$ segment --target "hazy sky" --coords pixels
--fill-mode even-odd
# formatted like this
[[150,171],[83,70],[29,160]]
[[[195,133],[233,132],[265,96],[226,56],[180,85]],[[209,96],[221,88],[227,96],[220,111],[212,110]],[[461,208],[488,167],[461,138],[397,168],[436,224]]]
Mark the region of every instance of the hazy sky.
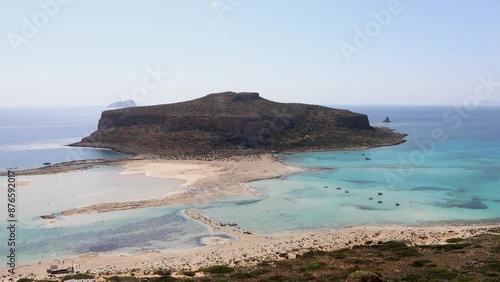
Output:
[[[256,91],[266,98],[279,101],[325,104],[455,104],[473,93],[479,77],[491,75],[500,82],[500,0],[444,0],[440,1],[412,0],[391,0],[313,0],[307,1],[285,0],[72,0],[0,0],[0,90],[1,106],[35,105],[104,105],[126,98],[135,98],[140,105],[175,102],[195,98],[209,93],[225,91]],[[496,91],[494,100],[500,100],[500,91]]]

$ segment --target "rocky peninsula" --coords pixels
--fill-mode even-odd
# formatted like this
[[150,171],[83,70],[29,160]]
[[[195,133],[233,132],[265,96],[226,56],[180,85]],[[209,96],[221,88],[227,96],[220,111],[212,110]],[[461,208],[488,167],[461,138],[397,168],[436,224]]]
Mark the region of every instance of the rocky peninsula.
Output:
[[262,98],[258,93],[248,92],[241,93],[226,92],[213,94],[194,100],[171,104],[128,108],[104,111],[99,122],[98,130],[71,146],[108,148],[121,152],[137,155],[152,155],[167,158],[201,158],[205,159],[279,152],[334,150],[384,146],[402,143],[405,135],[393,132],[386,128],[375,128],[370,125],[367,115],[322,106],[293,103],[279,103]]

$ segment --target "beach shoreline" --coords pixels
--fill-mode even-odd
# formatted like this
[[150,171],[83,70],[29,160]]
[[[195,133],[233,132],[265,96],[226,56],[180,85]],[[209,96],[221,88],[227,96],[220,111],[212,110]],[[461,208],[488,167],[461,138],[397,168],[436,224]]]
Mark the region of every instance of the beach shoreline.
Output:
[[302,168],[294,167],[280,162],[270,155],[263,155],[227,161],[174,160],[159,160],[142,159],[123,161],[119,164],[123,170],[120,174],[144,174],[150,177],[184,180],[183,191],[169,194],[162,198],[147,200],[122,202],[102,203],[61,211],[62,216],[69,216],[79,214],[85,214],[144,208],[167,206],[191,205],[208,203],[220,199],[233,196],[250,195],[255,195],[255,191],[248,186],[249,182],[260,180],[278,178],[288,174],[302,171]]
[[[113,255],[90,253],[74,257],[21,265],[16,268],[16,278],[30,277],[28,278],[47,279],[52,278],[44,271],[52,265],[59,265],[70,262],[74,265],[78,265],[76,271],[90,273],[100,277],[106,277],[114,275],[128,275],[132,273],[137,277],[151,275],[156,269],[169,269],[176,273],[180,274],[184,271],[193,271],[205,267],[215,265],[242,266],[252,266],[264,261],[292,259],[311,250],[330,251],[353,247],[357,245],[374,245],[389,241],[401,241],[411,245],[445,244],[449,238],[466,238],[488,233],[488,230],[500,227],[500,222],[484,224],[466,223],[449,224],[411,225],[356,226],[327,230],[308,230],[293,232],[283,232],[272,234],[255,234],[250,231],[218,222],[206,216],[194,209],[185,209],[183,215],[210,227],[214,234],[201,239],[205,246],[191,249],[176,251],[163,250],[127,255]],[[216,236],[219,234],[229,234],[230,239]],[[1,270],[2,275],[7,274],[7,270],[4,266]]]

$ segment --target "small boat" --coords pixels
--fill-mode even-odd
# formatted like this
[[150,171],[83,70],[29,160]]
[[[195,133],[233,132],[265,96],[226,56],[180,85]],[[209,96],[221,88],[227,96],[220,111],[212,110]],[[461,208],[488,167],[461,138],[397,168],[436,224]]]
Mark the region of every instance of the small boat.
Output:
[[382,204],[380,203],[384,203],[383,202],[379,200],[377,203]]
[[328,186],[324,186],[323,188],[328,188]]
[[237,223],[229,223],[226,225],[231,226],[237,226]]
[[336,190],[341,190],[342,188],[341,187],[337,187]]
[[386,117],[383,121],[383,122],[388,123],[392,121],[388,118],[390,117]]
[[345,190],[345,193],[349,193],[349,190]]
[[371,160],[371,158],[369,157],[365,157],[365,160]]
[[400,204],[398,203],[396,203],[396,206],[400,206]]
[[369,200],[373,200],[373,197],[369,196],[371,197],[368,197]]
[[43,163],[43,165],[51,165],[51,163],[50,162],[47,162]]
[[378,195],[382,195],[384,194],[380,191],[378,191],[377,193]]

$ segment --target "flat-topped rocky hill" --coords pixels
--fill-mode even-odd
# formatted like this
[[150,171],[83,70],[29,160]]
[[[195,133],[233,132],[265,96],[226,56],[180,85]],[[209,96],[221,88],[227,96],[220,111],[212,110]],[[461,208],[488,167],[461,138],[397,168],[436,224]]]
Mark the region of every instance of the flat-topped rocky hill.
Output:
[[241,93],[225,92],[210,95],[197,99],[179,103],[104,111],[99,122],[98,130],[79,142],[71,145],[76,146],[108,148],[122,152],[136,154],[151,154],[165,157],[221,155],[220,156],[255,154],[273,151],[278,152],[372,147],[397,144],[403,142],[403,134],[395,133],[385,128],[372,128],[366,115],[322,106],[294,103],[279,103],[264,99],[257,93],[247,92]]

